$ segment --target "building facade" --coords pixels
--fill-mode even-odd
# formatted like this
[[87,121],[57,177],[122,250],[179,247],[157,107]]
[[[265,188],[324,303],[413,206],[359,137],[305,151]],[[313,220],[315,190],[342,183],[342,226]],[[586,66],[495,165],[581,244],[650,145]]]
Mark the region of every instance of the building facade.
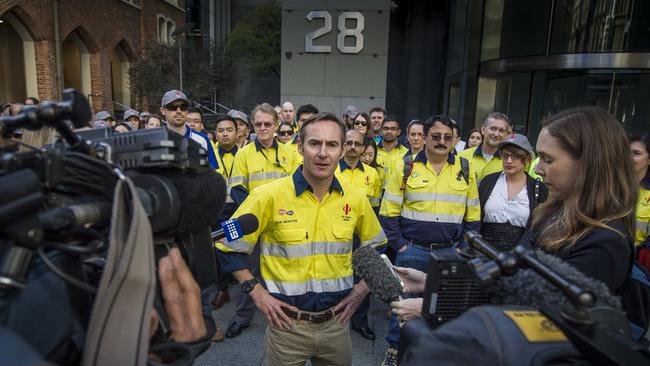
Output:
[[43,100],[57,100],[64,88],[74,87],[88,97],[94,110],[123,110],[130,106],[141,110],[148,102],[135,96],[129,85],[129,64],[140,58],[146,45],[153,42],[168,43],[173,41],[171,36],[176,27],[185,24],[185,2],[181,0],[54,0],[50,1],[28,0],[0,0],[0,101],[21,102],[30,95]]

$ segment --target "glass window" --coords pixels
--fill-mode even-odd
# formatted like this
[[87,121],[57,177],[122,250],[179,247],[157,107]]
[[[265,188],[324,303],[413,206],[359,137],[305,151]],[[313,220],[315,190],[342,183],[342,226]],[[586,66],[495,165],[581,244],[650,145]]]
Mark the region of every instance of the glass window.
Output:
[[630,52],[647,51],[650,47],[650,1],[618,0],[556,0],[553,22],[550,53],[579,53],[602,52]]

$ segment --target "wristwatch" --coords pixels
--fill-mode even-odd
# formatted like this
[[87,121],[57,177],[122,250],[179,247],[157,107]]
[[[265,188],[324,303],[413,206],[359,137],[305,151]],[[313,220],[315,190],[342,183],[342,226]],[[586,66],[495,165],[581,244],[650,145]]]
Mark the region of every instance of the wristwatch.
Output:
[[260,283],[258,279],[254,277],[252,279],[245,281],[241,283],[241,288],[244,293],[249,294],[251,293],[256,285]]

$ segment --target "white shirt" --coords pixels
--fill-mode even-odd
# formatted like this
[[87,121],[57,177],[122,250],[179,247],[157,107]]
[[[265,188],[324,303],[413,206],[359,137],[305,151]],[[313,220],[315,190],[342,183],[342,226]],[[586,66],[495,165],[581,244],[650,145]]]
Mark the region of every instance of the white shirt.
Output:
[[521,191],[509,201],[508,196],[507,185],[505,173],[501,173],[496,183],[492,192],[485,205],[485,209],[484,222],[489,223],[506,223],[520,227],[525,227],[527,223],[530,212],[529,200],[526,185],[524,185]]

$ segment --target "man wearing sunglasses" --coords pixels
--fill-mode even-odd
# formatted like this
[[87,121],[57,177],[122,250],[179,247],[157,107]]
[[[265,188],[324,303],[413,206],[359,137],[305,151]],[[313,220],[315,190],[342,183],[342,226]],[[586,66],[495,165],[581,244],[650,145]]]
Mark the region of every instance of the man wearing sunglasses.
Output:
[[209,139],[206,135],[191,129],[186,126],[188,111],[190,103],[185,94],[177,90],[170,90],[165,93],[162,99],[160,111],[167,123],[167,129],[168,129],[196,142],[207,151],[209,165],[214,169],[218,169],[219,167],[215,154]]
[[[473,168],[467,161],[451,153],[453,138],[453,124],[449,118],[442,116],[435,116],[427,119],[424,125],[425,147],[412,160],[406,159],[397,162],[387,183],[380,210],[380,220],[387,236],[391,247],[397,252],[396,266],[415,268],[425,272],[430,253],[437,250],[450,248],[461,240],[463,233],[468,230],[475,230],[479,229],[480,207],[476,177]],[[395,365],[400,334],[399,321],[421,316],[422,298],[409,298],[392,303],[392,314],[389,324],[389,333],[386,338],[389,346],[382,365]]]
[[[293,146],[278,143],[274,137],[279,117],[272,105],[264,103],[255,107],[251,113],[252,123],[256,136],[255,140],[242,148],[236,153],[231,179],[231,187],[230,196],[238,207],[248,197],[250,192],[257,188],[289,175],[297,168]],[[252,321],[255,310],[255,306],[251,298],[243,292],[238,299],[237,311],[228,326],[226,337],[232,338],[241,334],[242,330],[248,327]],[[254,274],[259,277],[259,248],[247,259]]]

